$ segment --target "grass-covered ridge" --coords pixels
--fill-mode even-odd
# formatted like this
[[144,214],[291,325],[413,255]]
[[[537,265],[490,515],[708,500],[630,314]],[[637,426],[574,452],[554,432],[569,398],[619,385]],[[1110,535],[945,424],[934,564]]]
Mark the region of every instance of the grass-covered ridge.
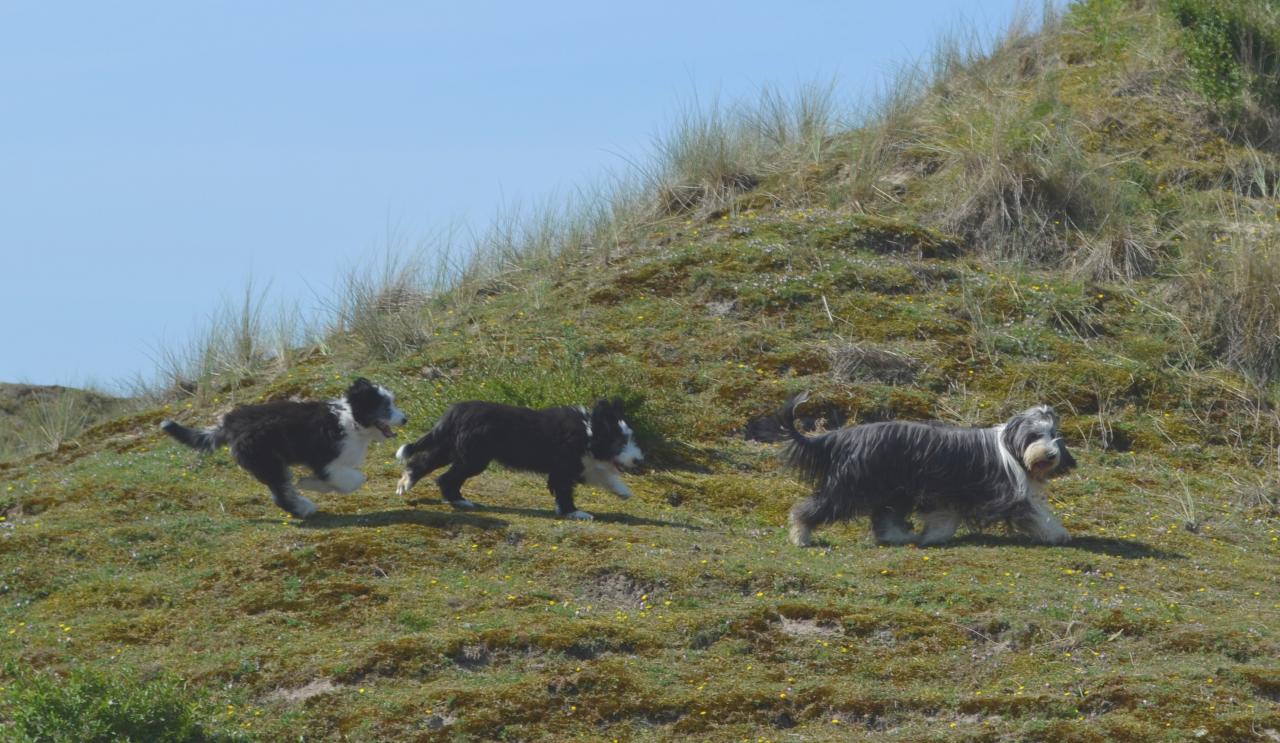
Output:
[[[0,733],[21,739],[53,709],[124,732],[170,718],[190,739],[537,739],[1264,740],[1280,729],[1276,560],[1280,556],[1275,365],[1275,151],[1251,66],[1232,106],[1204,91],[1177,4],[1087,2],[1009,37],[988,56],[957,42],[941,45],[934,69],[903,74],[896,92],[843,128],[820,88],[684,119],[644,176],[540,219],[502,221],[479,239],[479,259],[427,270],[398,257],[378,272],[349,276],[327,333],[262,322],[251,298],[190,356],[174,355],[166,394],[43,455],[0,465],[0,654]],[[495,469],[467,484],[479,512],[452,512],[424,482],[407,503],[394,496],[393,444],[375,446],[362,492],[317,498],[324,514],[303,524],[284,517],[224,453],[201,459],[157,435],[162,416],[203,424],[232,402],[336,395],[358,372],[391,386],[418,428],[455,400],[479,397],[539,406],[623,394],[654,466],[628,479],[638,497],[625,503],[584,488],[578,501],[598,519],[588,524],[557,521],[541,480]],[[805,489],[778,468],[775,446],[742,440],[746,422],[802,388],[855,422],[904,417],[990,424],[1035,401],[1056,405],[1081,469],[1050,489],[1075,542],[1049,549],[993,532],[935,550],[871,547],[864,524],[822,530],[818,549],[787,546],[784,514]],[[130,702],[128,720],[93,702],[94,689]],[[1197,10],[1227,13],[1237,6],[1205,1]],[[272,345],[271,337],[323,339]]]

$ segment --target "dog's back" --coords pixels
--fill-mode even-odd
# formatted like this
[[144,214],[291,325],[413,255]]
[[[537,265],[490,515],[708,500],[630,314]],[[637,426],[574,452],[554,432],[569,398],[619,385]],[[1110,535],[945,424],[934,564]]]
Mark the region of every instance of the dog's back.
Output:
[[456,461],[475,460],[493,460],[512,468],[545,473],[552,466],[567,458],[576,461],[586,449],[586,417],[582,409],[564,406],[541,409],[533,409],[486,401],[464,401],[450,406],[432,429],[417,441],[401,447],[396,456],[403,462],[427,452]]
[[303,464],[321,468],[336,455],[342,435],[340,424],[329,402],[309,401],[276,401],[239,407],[225,415],[221,424],[223,435],[230,443],[232,450],[269,452],[289,464]]

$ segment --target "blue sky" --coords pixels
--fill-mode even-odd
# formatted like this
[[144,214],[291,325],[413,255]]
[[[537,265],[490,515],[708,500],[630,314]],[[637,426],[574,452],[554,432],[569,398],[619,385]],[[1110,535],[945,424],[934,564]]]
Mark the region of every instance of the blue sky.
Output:
[[537,202],[586,184],[643,156],[679,107],[693,98],[729,101],[755,96],[764,84],[792,90],[797,84],[836,78],[838,98],[850,105],[899,65],[922,58],[938,35],[962,21],[987,30],[1003,28],[1020,4],[1015,0],[860,2],[547,2],[543,3],[121,2],[0,1],[0,356],[0,381],[110,385],[139,373],[150,376],[155,349],[180,345],[229,297],[239,295],[250,278],[278,298],[314,308],[340,271],[384,251],[390,231],[408,243],[459,222],[481,229],[502,204]]

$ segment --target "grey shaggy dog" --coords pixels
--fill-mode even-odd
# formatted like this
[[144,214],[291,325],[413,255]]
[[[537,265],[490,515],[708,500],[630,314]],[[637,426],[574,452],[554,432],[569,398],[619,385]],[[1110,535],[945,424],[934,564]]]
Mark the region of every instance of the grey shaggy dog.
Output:
[[[795,427],[795,409],[809,398],[807,391],[790,399],[778,414],[778,425],[791,440],[786,453],[787,464],[815,486],[815,494],[798,502],[790,511],[790,540],[797,546],[810,546],[815,527],[867,515],[878,544],[941,544],[951,539],[962,522],[979,528],[1001,520],[1040,543],[1063,544],[1071,537],[1049,507],[1044,487],[1049,478],[1068,472],[1077,465],[1058,433],[1058,415],[1047,405],[1032,406],[1002,424],[985,428],[961,427],[947,424],[893,421],[852,426],[817,436],[806,436]],[[923,522],[923,532],[915,534],[907,517],[917,511]]]

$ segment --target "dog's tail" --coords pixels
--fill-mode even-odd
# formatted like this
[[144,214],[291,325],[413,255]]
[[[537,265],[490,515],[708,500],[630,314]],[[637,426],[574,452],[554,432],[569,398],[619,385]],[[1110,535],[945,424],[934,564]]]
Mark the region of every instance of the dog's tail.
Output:
[[222,427],[214,427],[203,429],[193,429],[182,425],[172,420],[163,420],[160,426],[168,435],[187,446],[205,452],[212,452],[227,442]]
[[416,454],[436,446],[444,421],[442,418],[431,430],[415,441],[401,446],[396,452],[396,459],[402,463],[406,463]]
[[831,466],[832,458],[822,436],[808,437],[795,426],[795,412],[797,407],[809,399],[809,393],[805,391],[794,396],[787,401],[776,416],[777,423],[781,431],[791,439],[785,452],[785,464],[792,469],[804,480],[819,485],[827,479]]

